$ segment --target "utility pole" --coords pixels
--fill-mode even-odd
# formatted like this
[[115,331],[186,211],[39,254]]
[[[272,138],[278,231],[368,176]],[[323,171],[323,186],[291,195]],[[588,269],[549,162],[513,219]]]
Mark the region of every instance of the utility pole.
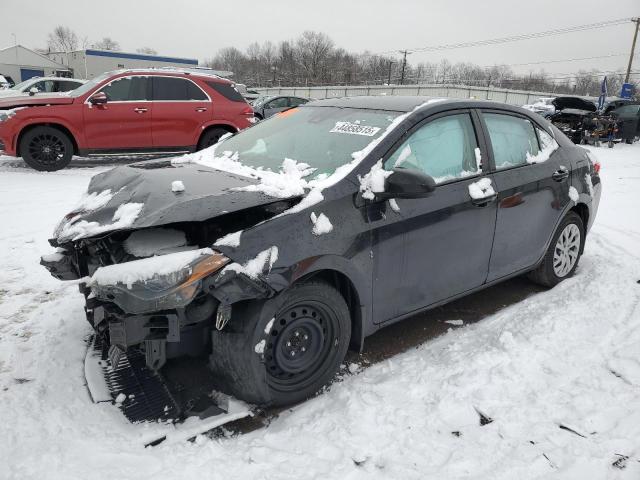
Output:
[[411,53],[406,50],[398,52],[403,54],[403,60],[402,65],[401,76],[400,85],[404,84],[405,71],[406,65],[406,61],[407,55]]
[[633,39],[632,44],[630,56],[625,79],[625,83],[629,83],[629,79],[632,66],[635,48],[638,32],[640,25],[640,17],[636,18],[631,19],[635,24],[635,30]]
[[387,85],[389,85],[391,84],[391,80],[392,66],[394,62],[390,60],[389,62],[388,75],[388,81]]

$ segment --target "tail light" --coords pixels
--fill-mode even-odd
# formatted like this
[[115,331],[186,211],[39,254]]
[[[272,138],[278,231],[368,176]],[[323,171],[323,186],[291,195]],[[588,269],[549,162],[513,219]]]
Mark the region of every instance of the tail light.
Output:
[[241,115],[249,116],[253,117],[254,116],[254,112],[252,107],[248,105],[241,111]]
[[591,152],[587,152],[587,157],[592,165],[592,169],[593,173],[598,174],[599,174],[601,167],[601,165],[599,161],[596,156],[592,153]]
[[599,174],[601,166],[602,165],[598,162],[600,161],[596,161],[593,165],[594,171],[596,174]]

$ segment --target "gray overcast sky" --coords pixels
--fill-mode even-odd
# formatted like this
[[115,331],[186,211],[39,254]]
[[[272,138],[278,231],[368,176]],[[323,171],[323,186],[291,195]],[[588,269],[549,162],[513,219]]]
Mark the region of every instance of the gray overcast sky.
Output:
[[[486,39],[541,31],[640,15],[640,0],[539,0],[532,2],[513,0],[462,1],[444,0],[323,0],[314,2],[302,0],[247,0],[237,1],[189,0],[176,1],[156,0],[110,0],[101,2],[73,0],[22,3],[8,0],[0,0],[0,47],[13,44],[12,32],[16,34],[18,42],[29,47],[45,47],[48,32],[61,23],[94,42],[107,35],[118,41],[123,51],[132,51],[143,46],[152,47],[161,54],[197,58],[201,61],[214,55],[219,48],[233,46],[244,50],[253,41],[278,41],[297,37],[304,29],[326,32],[337,45],[353,52],[368,50],[374,52]],[[440,60],[445,57],[452,61],[469,61],[480,65],[505,64],[616,54],[624,55],[599,60],[514,67],[519,72],[544,70],[551,73],[571,73],[581,69],[613,70],[626,67],[633,31],[631,22],[626,25],[493,46],[475,47],[428,54],[413,54],[408,58],[411,62]],[[640,56],[636,56],[635,70],[640,72]]]

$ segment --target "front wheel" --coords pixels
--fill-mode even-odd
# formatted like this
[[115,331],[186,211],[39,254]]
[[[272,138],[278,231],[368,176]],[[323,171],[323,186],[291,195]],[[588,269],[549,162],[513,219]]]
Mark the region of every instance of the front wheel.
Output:
[[31,167],[39,171],[56,171],[62,169],[68,165],[73,155],[73,145],[68,135],[57,128],[42,126],[31,129],[24,134],[20,141],[20,153],[25,162]]
[[530,273],[530,278],[535,282],[551,288],[563,280],[572,276],[576,269],[583,249],[585,230],[581,217],[572,211],[567,214],[557,229],[542,262],[535,270]]
[[[236,397],[259,405],[280,406],[296,403],[313,395],[333,378],[345,356],[351,335],[351,325],[349,309],[344,299],[336,289],[322,282],[308,282],[293,286],[276,297],[265,302],[260,309],[239,310],[238,322],[243,322],[242,327],[234,332],[214,332],[211,365],[214,372],[223,379],[223,387]],[[236,320],[234,310],[229,325]]]

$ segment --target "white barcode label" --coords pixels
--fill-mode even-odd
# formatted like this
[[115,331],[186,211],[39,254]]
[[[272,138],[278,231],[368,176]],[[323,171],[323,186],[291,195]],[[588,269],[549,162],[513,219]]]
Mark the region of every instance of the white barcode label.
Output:
[[362,125],[357,124],[349,122],[336,122],[335,127],[329,131],[332,133],[338,133],[358,135],[369,136],[374,136],[381,129],[378,127],[374,127]]

